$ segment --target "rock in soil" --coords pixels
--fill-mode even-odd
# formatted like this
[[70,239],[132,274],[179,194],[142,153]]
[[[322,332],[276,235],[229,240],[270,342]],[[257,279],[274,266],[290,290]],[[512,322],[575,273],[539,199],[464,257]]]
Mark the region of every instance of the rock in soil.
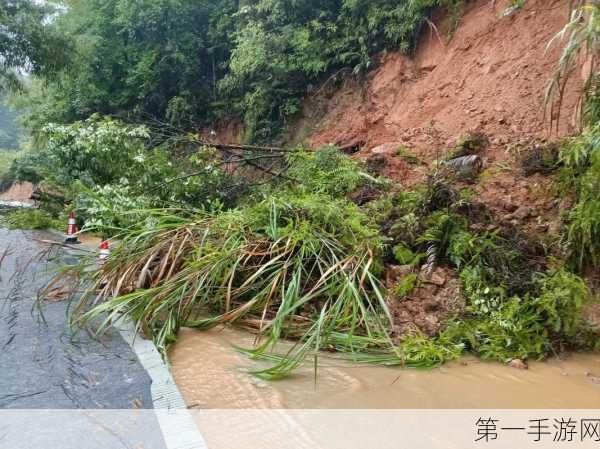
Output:
[[426,268],[424,267],[421,272],[420,278],[423,282],[433,284],[440,287],[444,286],[446,282],[446,277],[444,269],[438,267],[434,272],[429,275],[426,272]]

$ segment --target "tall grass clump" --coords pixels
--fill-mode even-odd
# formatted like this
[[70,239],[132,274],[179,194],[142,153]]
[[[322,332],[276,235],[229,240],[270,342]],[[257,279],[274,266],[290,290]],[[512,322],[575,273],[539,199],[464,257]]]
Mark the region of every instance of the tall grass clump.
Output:
[[560,182],[566,187],[565,191],[570,192],[575,197],[575,205],[566,216],[566,226],[565,239],[571,261],[575,269],[582,272],[589,269],[594,270],[600,268],[600,124],[598,123],[579,136],[568,140],[561,151],[560,157],[564,167],[560,175]]
[[[116,235],[119,243],[106,264],[98,271],[91,272],[84,262],[68,271],[79,276],[88,288],[79,303],[74,318],[80,326],[95,322],[102,317],[98,330],[102,331],[121,314],[127,314],[137,322],[138,330],[153,339],[163,352],[174,341],[181,325],[204,329],[221,324],[232,324],[256,331],[258,344],[248,352],[253,356],[275,361],[272,367],[259,373],[263,377],[276,378],[292,370],[308,355],[323,349],[353,353],[375,350],[394,354],[396,350],[387,335],[391,320],[378,279],[382,266],[380,259],[383,245],[376,225],[345,195],[364,179],[359,168],[330,149],[323,153],[294,155],[290,158],[291,172],[299,173],[315,167],[315,176],[302,182],[272,188],[261,200],[259,192],[236,208],[211,212],[191,211],[144,210],[145,219]],[[280,339],[293,339],[298,343],[285,355],[274,351]],[[143,211],[130,211],[138,216]]]
[[582,123],[594,116],[594,110],[589,107],[595,103],[591,102],[597,94],[598,84],[598,56],[600,52],[600,2],[596,0],[576,0],[569,3],[572,7],[569,20],[560,32],[549,42],[548,47],[552,46],[557,41],[564,43],[561,55],[546,92],[545,105],[549,110],[551,122],[555,121],[558,128],[563,101],[568,84],[582,60],[586,63],[585,67],[586,71],[584,85],[580,96],[578,113],[580,122]]
[[377,348],[389,346],[385,337],[389,318],[376,275],[381,244],[376,231],[357,207],[348,202],[317,194],[300,195],[282,194],[254,205],[213,215],[198,215],[186,220],[163,214],[157,215],[152,229],[133,227],[121,236],[122,241],[108,263],[96,274],[94,292],[103,284],[98,296],[90,295],[80,306],[80,320],[85,322],[100,316],[107,316],[100,330],[120,314],[127,314],[137,321],[139,329],[152,336],[160,349],[165,350],[181,326],[208,328],[225,322],[256,330],[261,337],[261,343],[252,353],[256,356],[265,355],[281,338],[293,338],[300,342],[288,355],[263,375],[270,377],[285,373],[297,365],[308,352],[341,347],[348,351],[362,350],[363,342],[353,340],[360,335]]

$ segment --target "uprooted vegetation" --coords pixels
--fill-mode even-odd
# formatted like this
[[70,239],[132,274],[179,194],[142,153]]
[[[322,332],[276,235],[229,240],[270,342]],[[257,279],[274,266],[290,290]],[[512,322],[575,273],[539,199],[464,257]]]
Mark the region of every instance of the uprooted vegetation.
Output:
[[[84,228],[112,239],[114,251],[99,269],[95,258],[82,258],[79,265],[64,268],[54,284],[67,276],[77,280],[73,323],[101,332],[123,313],[134,319],[138,329],[165,353],[181,327],[208,328],[219,325],[239,326],[257,333],[256,346],[243,351],[272,365],[255,373],[270,380],[286,375],[309,357],[342,357],[356,362],[431,368],[468,352],[489,360],[540,359],[570,349],[588,349],[598,346],[598,330],[583,317],[582,308],[593,300],[594,275],[599,267],[600,229],[597,77],[590,74],[582,100],[583,134],[536,147],[520,161],[524,176],[554,177],[556,188],[552,201],[573,205],[558,218],[556,233],[541,239],[515,219],[518,214],[501,217],[473,189],[485,188],[483,177],[496,175],[492,170],[483,171],[492,141],[484,132],[468,132],[446,153],[432,139],[431,154],[412,153],[413,146],[390,142],[397,166],[421,171],[405,189],[380,176],[391,160],[385,152],[373,154],[363,165],[330,145],[316,150],[219,144],[196,134],[182,135],[192,118],[202,123],[232,109],[245,120],[248,140],[269,138],[298,109],[298,98],[308,83],[354,64],[355,75],[368,68],[373,51],[390,46],[410,47],[433,5],[459,5],[463,2],[423,0],[413,3],[382,2],[382,8],[344,2],[341,30],[354,29],[364,15],[386,10],[389,14],[374,18],[371,40],[386,35],[385,44],[366,47],[324,65],[311,58],[328,56],[315,50],[333,33],[341,49],[356,50],[337,29],[317,26],[309,9],[300,17],[287,17],[282,2],[261,2],[240,14],[231,55],[212,55],[214,73],[216,57],[233,61],[218,84],[228,94],[226,102],[194,112],[197,96],[162,98],[156,112],[140,105],[122,116],[137,120],[149,111],[170,122],[135,125],[96,115],[67,125],[45,124],[36,135],[43,145],[13,163],[15,178],[39,183],[49,217],[58,217],[75,208]],[[580,50],[568,46],[547,100],[549,108],[558,101],[573,63],[586,45],[583,16],[575,15],[562,37],[570,30]],[[273,56],[288,53],[290,47],[313,55],[295,68]],[[387,29],[387,21],[404,17],[406,27]],[[277,342],[286,339],[296,343],[282,354]],[[307,28],[298,33],[288,23],[300,19]],[[129,102],[131,85],[127,87],[116,106]],[[72,88],[92,82],[85,77],[72,80]],[[213,72],[207,85],[215,96],[217,91]],[[139,77],[154,73],[145,62]],[[359,156],[359,144],[346,148]],[[599,15],[590,14],[592,26]]]
[[[490,215],[451,179],[435,172],[426,184],[412,191],[393,191],[386,182],[368,176],[359,165],[331,147],[314,152],[293,152],[287,158],[289,178],[258,188],[235,208],[212,210],[144,210],[145,219],[115,236],[120,242],[100,271],[89,270],[92,259],[62,273],[75,276],[89,288],[78,304],[75,320],[82,326],[103,318],[100,331],[123,312],[138,322],[138,329],[166,350],[182,326],[204,329],[223,324],[239,326],[258,333],[257,347],[246,350],[253,357],[270,361],[272,366],[256,373],[270,379],[286,375],[308,357],[323,351],[358,362],[428,368],[456,358],[468,351],[487,359],[505,361],[515,358],[543,358],[568,348],[592,348],[597,334],[584,319],[580,309],[592,298],[584,281],[557,261],[549,259],[543,248],[528,236],[498,226]],[[433,327],[426,328],[398,322],[403,307],[429,285],[435,286],[428,299],[431,310],[443,309]],[[353,192],[366,186],[379,191],[379,197],[359,207],[351,200]],[[288,353],[277,353],[277,342],[286,338],[297,342]]]

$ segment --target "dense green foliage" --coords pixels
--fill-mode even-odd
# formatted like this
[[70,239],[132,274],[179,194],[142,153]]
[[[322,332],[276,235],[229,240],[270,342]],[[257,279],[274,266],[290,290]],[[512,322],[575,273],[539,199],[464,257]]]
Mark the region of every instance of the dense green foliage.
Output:
[[[0,149],[0,190],[3,190],[2,186],[2,182],[4,179],[11,178],[12,180],[12,176],[9,172],[15,159],[20,156],[20,153],[15,151],[9,150],[4,150]],[[9,188],[9,185],[5,186]]]
[[346,67],[356,74],[366,71],[375,64],[371,57],[383,49],[399,49],[405,52],[411,52],[429,10],[434,6],[458,3],[446,0],[390,1],[386,0],[370,1],[357,0],[319,1],[263,0],[249,3],[240,9],[236,20],[228,72],[220,83],[221,90],[233,103],[237,112],[243,115],[248,140],[269,138],[277,126],[299,110],[301,97],[307,94],[307,88],[316,83],[327,73]]
[[570,193],[575,196],[575,205],[566,215],[567,230],[566,240],[574,266],[579,270],[600,268],[600,123],[597,123],[579,136],[568,140],[562,148],[560,157],[564,166],[559,177],[564,192]]
[[22,130],[18,121],[18,115],[7,106],[3,95],[0,95],[0,193],[9,187],[15,178],[14,173],[10,170],[13,162],[16,158],[21,156],[21,153],[18,151],[22,134]]
[[40,177],[52,181],[60,186],[67,187],[76,180],[90,187],[118,182],[132,172],[140,172],[143,166],[145,144],[143,140],[149,138],[145,128],[124,126],[114,119],[92,119],[67,125],[48,124],[43,130],[43,135],[46,141],[44,151],[38,152],[39,159],[36,165],[40,172]]
[[64,229],[66,220],[64,218],[61,220],[55,218],[49,213],[43,210],[35,209],[21,209],[3,213],[5,214],[0,215],[0,223],[6,223],[10,229],[43,230],[49,229],[62,230]]
[[[126,312],[136,319],[140,330],[153,337],[163,350],[174,340],[181,325],[203,328],[228,323],[256,331],[260,336],[258,347],[244,351],[254,357],[270,361],[274,365],[256,373],[268,379],[279,378],[297,367],[304,359],[324,349],[357,362],[418,367],[430,367],[457,358],[466,350],[487,359],[500,360],[542,358],[566,348],[592,348],[597,335],[582,317],[582,308],[591,298],[583,279],[556,264],[551,267],[537,261],[541,255],[538,246],[511,230],[490,232],[476,230],[475,206],[466,194],[457,193],[447,179],[436,174],[420,189],[387,194],[362,209],[350,201],[351,193],[375,182],[362,174],[361,167],[330,147],[311,153],[299,152],[289,156],[289,173],[303,176],[259,189],[248,200],[229,210],[195,211],[144,210],[144,218],[115,236],[122,241],[100,271],[89,270],[85,262],[66,271],[93,285],[79,306],[78,324],[89,323],[101,315],[109,314],[100,331],[110,322],[110,317]],[[390,298],[406,298],[423,280],[420,264],[450,266],[458,272],[467,308],[436,337],[392,334],[393,320],[388,308]],[[416,267],[386,293],[379,281],[389,250],[399,262]],[[298,342],[285,354],[277,352],[277,342],[284,337]],[[101,303],[89,310],[99,290]]]
[[502,291],[487,293],[489,286],[484,291],[479,290],[469,296],[471,317],[462,321],[452,323],[445,332],[456,341],[462,341],[466,348],[483,358],[504,361],[516,358],[525,359],[539,359],[558,352],[564,347],[577,347],[581,342],[587,347],[593,347],[595,338],[583,320],[581,313],[583,304],[590,298],[586,285],[579,277],[563,270],[557,270],[540,275],[537,282],[540,293],[538,297],[529,294],[519,297],[502,297]]
[[0,150],[17,150],[19,147],[19,142],[22,132],[20,124],[18,120],[18,115],[6,105],[2,97],[0,97]]
[[[592,347],[595,340],[591,328],[582,318],[582,306],[592,298],[584,280],[562,267],[546,268],[538,262],[543,254],[542,248],[511,230],[490,232],[475,231],[473,224],[474,217],[481,221],[481,216],[473,215],[474,206],[442,178],[433,176],[427,188],[411,192],[401,192],[382,198],[371,205],[372,213],[378,216],[384,230],[394,244],[393,250],[395,261],[412,266],[414,258],[426,259],[425,267],[440,265],[450,266],[457,271],[462,284],[462,291],[467,303],[464,315],[453,320],[443,332],[429,342],[427,352],[436,363],[455,358],[457,353],[466,350],[487,359],[505,361],[515,358],[541,358],[559,351],[564,347]],[[393,290],[393,294],[400,300],[411,293],[418,281],[418,274],[412,273],[402,278]],[[406,337],[400,341],[405,344],[414,337]],[[445,349],[445,356],[439,358]]]
[[59,30],[51,24],[52,18],[58,10],[54,2],[46,1],[42,2],[31,0],[3,0],[0,4],[0,90],[17,87],[20,83],[20,76],[24,71],[45,75],[51,75],[65,64],[68,45],[68,41],[64,39]]
[[335,147],[331,146],[321,148],[317,151],[299,151],[290,154],[288,161],[290,166],[287,172],[288,176],[301,182],[295,187],[303,191],[330,195],[334,197],[344,196],[356,191],[359,187],[369,185],[381,185],[382,181],[374,178],[357,166],[355,162],[348,158]]
[[[264,377],[275,378],[285,374],[298,365],[306,355],[320,349],[336,347],[351,352],[391,347],[386,325],[389,320],[378,280],[382,242],[375,224],[341,192],[333,196],[309,182],[295,186],[285,183],[264,199],[228,210],[208,212],[188,211],[189,219],[166,211],[144,211],[148,220],[139,222],[117,236],[122,242],[99,273],[87,270],[84,265],[73,268],[83,276],[93,275],[95,284],[80,306],[82,312],[87,312],[87,300],[97,304],[95,289],[100,283],[106,282],[100,293],[101,305],[81,316],[84,322],[101,314],[129,313],[146,333],[152,335],[160,348],[165,349],[174,339],[180,326],[209,327],[222,323],[233,323],[258,330],[263,338],[252,354],[257,357],[277,358],[269,352],[284,337],[300,339],[301,343],[271,368],[259,373]],[[300,155],[293,157],[300,167],[316,163],[325,173],[340,156],[327,149],[322,156]],[[343,170],[338,178],[329,179],[342,183],[347,175]],[[362,345],[359,337],[367,338]],[[354,165],[348,159],[343,164]]]
[[[44,142],[42,149],[31,151],[12,163],[12,173],[17,181],[41,182],[45,186],[62,192],[68,202],[73,202],[81,222],[107,233],[112,228],[121,229],[138,221],[141,216],[135,210],[162,207],[182,207],[217,208],[230,205],[232,188],[238,181],[234,176],[226,176],[219,166],[218,156],[213,149],[196,145],[191,156],[173,159],[164,148],[150,148],[149,132],[146,127],[127,125],[118,120],[94,115],[89,119],[66,125],[48,124],[38,135],[38,139]],[[190,171],[194,176],[187,176]]]
[[48,122],[66,123],[87,118],[96,112],[118,116],[129,121],[157,123],[163,122],[180,129],[201,125],[219,118],[240,118],[246,126],[246,140],[265,140],[277,133],[284,122],[299,110],[300,99],[329,74],[344,68],[358,74],[374,66],[373,56],[384,48],[410,52],[432,7],[459,4],[460,0],[381,0],[375,1],[353,0],[261,0],[240,2],[232,0],[201,2],[189,0],[146,0],[134,2],[119,0],[69,0],[65,12],[52,21],[52,30],[67,37],[74,45],[69,66],[57,73],[54,80],[32,84],[29,92],[21,102],[29,113],[29,123],[32,128],[40,128]]
[[168,121],[173,125],[189,127],[191,123],[206,117],[210,102],[214,100],[213,69],[220,71],[213,46],[220,43],[211,39],[211,23],[219,19],[214,14],[225,15],[232,12],[227,1],[204,2],[173,0],[148,0],[136,2],[116,0],[84,0],[68,2],[67,12],[56,19],[56,28],[70,37],[76,44],[71,66],[59,74],[59,80],[42,88],[50,93],[49,100],[59,107],[49,107],[56,121],[67,122],[87,117],[94,113],[111,114],[138,121],[154,118]]

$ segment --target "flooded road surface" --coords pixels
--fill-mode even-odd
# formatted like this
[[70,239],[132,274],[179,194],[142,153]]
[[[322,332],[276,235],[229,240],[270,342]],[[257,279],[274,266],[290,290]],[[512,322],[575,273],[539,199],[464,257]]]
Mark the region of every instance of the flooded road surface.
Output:
[[232,349],[232,344],[248,347],[252,345],[252,337],[242,332],[226,329],[203,332],[185,329],[170,354],[173,375],[189,407],[204,409],[324,409],[346,409],[450,408],[457,409],[494,408],[544,408],[549,409],[572,408],[600,408],[600,354],[574,354],[563,360],[554,359],[547,362],[531,363],[527,371],[469,358],[431,370],[420,370],[353,365],[338,361],[322,359],[315,386],[312,366],[302,368],[290,378],[274,382],[261,381],[248,373],[248,369],[256,368],[256,363]]
[[[150,389],[151,381],[129,346],[115,330],[98,340],[93,339],[85,332],[74,333],[68,326],[68,305],[66,301],[44,304],[40,311],[36,306],[36,293],[48,277],[49,271],[54,265],[46,260],[38,260],[38,254],[46,247],[40,240],[60,240],[60,236],[46,233],[17,231],[10,231],[0,228],[0,409],[119,409],[152,408]],[[62,249],[57,259],[62,262],[71,257]]]

